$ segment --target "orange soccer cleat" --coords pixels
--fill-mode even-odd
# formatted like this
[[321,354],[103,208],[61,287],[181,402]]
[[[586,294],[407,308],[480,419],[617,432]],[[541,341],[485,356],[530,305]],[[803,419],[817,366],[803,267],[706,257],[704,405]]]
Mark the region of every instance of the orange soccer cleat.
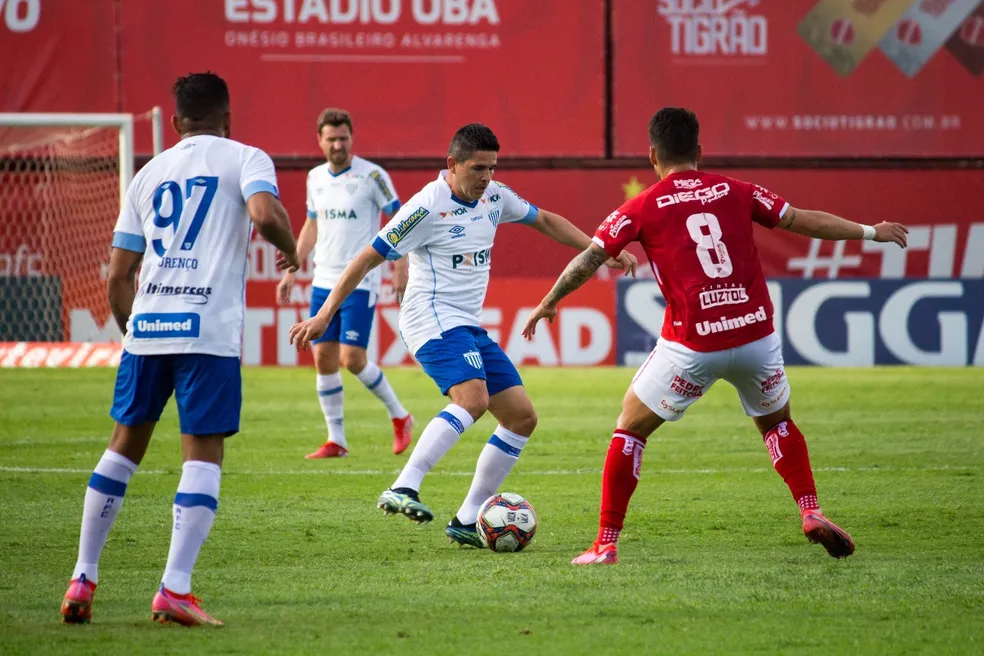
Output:
[[89,623],[91,619],[93,600],[96,584],[87,580],[84,574],[77,579],[72,580],[63,600],[61,612],[64,623]]
[[223,622],[208,615],[200,606],[201,600],[191,594],[179,595],[168,590],[162,585],[152,602],[152,619],[162,624],[175,623],[185,626],[198,626],[202,625],[219,627],[223,626]]
[[844,558],[854,553],[855,543],[849,534],[824,517],[820,510],[805,510],[801,512],[803,532],[811,543],[820,544],[825,548],[829,555],[835,558]]
[[305,456],[306,459],[339,458],[347,457],[348,453],[347,449],[336,444],[330,441],[328,441],[322,445],[319,449],[312,453]]
[[594,543],[591,548],[572,560],[571,563],[577,565],[610,564],[618,564],[619,560],[617,552],[617,546],[614,542],[601,545]]
[[403,453],[410,445],[412,441],[412,429],[414,421],[412,414],[407,414],[407,416],[402,418],[393,418],[392,421],[394,435],[393,450],[394,454],[398,455]]

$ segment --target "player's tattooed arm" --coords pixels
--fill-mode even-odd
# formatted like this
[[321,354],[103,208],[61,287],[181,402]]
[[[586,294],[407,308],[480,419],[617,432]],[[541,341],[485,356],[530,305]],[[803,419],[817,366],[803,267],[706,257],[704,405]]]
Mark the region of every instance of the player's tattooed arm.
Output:
[[127,334],[126,325],[131,312],[136,293],[135,285],[136,277],[142,258],[142,253],[132,251],[119,248],[113,248],[110,258],[109,269],[107,275],[107,288],[109,304],[114,318],[122,333]]
[[583,251],[571,261],[544,300],[543,304],[548,307],[555,307],[564,298],[576,290],[591,278],[594,274],[609,258],[608,254],[600,247],[592,243],[588,248]]
[[792,230],[792,227],[796,219],[797,213],[796,208],[789,206],[789,207],[781,219],[778,225],[782,228],[788,230]]

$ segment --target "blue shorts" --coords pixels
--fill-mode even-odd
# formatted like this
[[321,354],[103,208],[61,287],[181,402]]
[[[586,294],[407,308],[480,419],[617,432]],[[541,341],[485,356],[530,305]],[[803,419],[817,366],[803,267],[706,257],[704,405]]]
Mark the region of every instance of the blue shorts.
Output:
[[124,350],[118,370],[113,403],[110,416],[120,424],[129,426],[158,421],[173,390],[178,407],[181,434],[201,436],[222,435],[229,436],[239,431],[242,394],[240,358],[201,354],[134,355]]
[[425,372],[432,378],[445,395],[452,386],[474,379],[486,379],[489,396],[494,395],[509,388],[523,385],[520,375],[513,364],[496,342],[492,340],[484,329],[471,326],[458,326],[442,333],[441,338],[429,340],[414,355]]
[[[368,344],[375,313],[375,295],[366,290],[354,290],[342,304],[332,320],[323,336],[313,341],[314,344],[326,342],[337,342],[366,349]],[[330,292],[327,288],[312,287],[310,317],[315,316],[325,302]]]

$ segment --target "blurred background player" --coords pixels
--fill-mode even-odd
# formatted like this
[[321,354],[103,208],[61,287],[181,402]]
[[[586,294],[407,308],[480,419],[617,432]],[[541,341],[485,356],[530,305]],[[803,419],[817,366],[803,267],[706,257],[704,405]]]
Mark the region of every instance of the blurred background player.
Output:
[[[388,514],[402,513],[415,522],[431,522],[434,513],[418,499],[422,479],[487,409],[500,422],[480,455],[471,487],[461,507],[446,528],[446,534],[456,543],[481,547],[475,527],[479,506],[499,488],[520,455],[538,421],[517,370],[496,342],[479,325],[491,267],[491,249],[499,223],[525,223],[561,244],[583,250],[591,239],[561,216],[533,206],[503,184],[492,181],[500,145],[494,133],[485,125],[471,124],[460,128],[451,140],[447,161],[448,169],[418,192],[349,264],[317,315],[291,328],[291,340],[300,349],[323,335],[360,281],[383,262],[410,256],[410,277],[400,316],[400,333],[425,371],[451,401],[425,428],[404,469],[391,488],[382,493],[377,505]],[[629,253],[620,253],[617,260],[606,258],[610,267],[635,271],[636,259]]]
[[[94,469],[85,495],[78,560],[61,609],[64,622],[89,622],[101,551],[121,506],[128,483],[143,458],[156,425],[171,394],[176,394],[184,465],[174,501],[171,544],[160,589],[151,603],[154,620],[189,625],[222,625],[203,611],[197,598],[191,594],[191,573],[216,514],[225,439],[239,431],[242,391],[240,361],[245,314],[245,272],[252,226],[281,251],[279,266],[298,267],[288,215],[280,203],[272,159],[261,150],[230,140],[230,101],[226,82],[208,71],[178,79],[173,89],[177,109],[171,123],[180,136],[179,144],[155,157],[136,175],[128,189],[114,233],[108,276],[109,303],[124,338],[111,415],[116,422],[109,446]],[[140,287],[135,291],[135,278],[142,259]]]
[[895,222],[864,226],[824,212],[792,208],[784,199],[759,186],[696,169],[702,153],[698,140],[699,126],[694,112],[680,108],[664,108],[655,114],[649,124],[650,159],[660,182],[621,206],[600,225],[589,248],[573,260],[526,323],[524,335],[531,337],[540,318],[554,319],[559,301],[582,285],[611,254],[618,254],[633,241],[641,242],[667,303],[660,340],[627,391],[604,467],[600,527],[596,542],[572,563],[577,564],[616,563],[618,539],[631,495],[637,486],[646,438],[665,421],[675,421],[721,377],[735,386],[745,411],[760,430],[777,472],[783,477],[800,509],[803,530],[810,542],[819,543],[836,559],[853,554],[853,538],[821,514],[805,438],[790,417],[790,386],[785,374],[780,339],[773,329],[773,309],[753,237],[752,221],[771,229],[778,227],[815,238],[830,240],[862,239],[906,245],[907,228]]
[[[325,109],[318,118],[318,142],[328,162],[309,171],[307,182],[307,218],[298,238],[298,257],[302,262],[315,250],[310,316],[316,316],[346,266],[379,231],[381,212],[390,217],[400,208],[400,202],[387,172],[372,162],[352,155],[353,130],[350,114],[342,109]],[[343,387],[339,367],[344,366],[386,405],[394,430],[393,452],[400,455],[411,444],[413,418],[400,402],[386,377],[377,365],[367,361],[367,347],[373,322],[380,281],[379,271],[371,271],[359,284],[336,314],[324,334],[312,344],[317,376],[317,392],[328,429],[328,440],[307,458],[346,457],[348,449],[343,420]],[[395,262],[392,282],[398,293],[402,293],[407,281],[407,262]],[[287,272],[278,286],[278,302],[288,303],[296,274]]]

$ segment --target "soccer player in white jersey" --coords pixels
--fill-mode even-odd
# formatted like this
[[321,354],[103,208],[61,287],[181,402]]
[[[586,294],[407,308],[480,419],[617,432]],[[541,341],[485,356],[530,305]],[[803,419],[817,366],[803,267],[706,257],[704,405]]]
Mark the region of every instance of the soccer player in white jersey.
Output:
[[[433,512],[418,499],[423,478],[458,440],[461,434],[489,410],[499,423],[480,456],[469,492],[445,531],[454,543],[481,546],[475,527],[479,506],[499,488],[520,455],[538,421],[517,370],[499,346],[478,325],[491,269],[491,249],[499,224],[522,223],[567,246],[584,250],[592,241],[563,217],[529,204],[508,187],[492,180],[500,144],[491,130],[482,124],[470,124],[458,130],[451,142],[447,158],[448,169],[417,193],[348,265],[317,315],[291,328],[291,340],[300,349],[323,334],[349,294],[370,271],[387,260],[410,259],[409,282],[401,307],[400,331],[410,350],[450,402],[426,427],[398,479],[379,499],[378,506],[388,514],[402,513],[417,523],[433,520]],[[609,266],[634,272],[637,260],[625,251],[607,262]]]
[[[339,109],[327,109],[317,118],[318,140],[328,162],[310,170],[307,180],[307,220],[298,237],[298,257],[303,262],[315,248],[310,315],[315,317],[346,266],[379,230],[381,212],[391,217],[401,205],[387,172],[372,162],[352,155],[353,128],[350,113]],[[367,360],[367,347],[373,322],[379,286],[379,271],[373,271],[362,280],[333,318],[325,333],[312,344],[317,376],[316,389],[328,429],[328,440],[307,458],[346,457],[348,449],[343,420],[343,390],[340,365],[349,371],[386,405],[394,430],[393,453],[402,454],[412,440],[412,417],[402,405],[380,368]],[[287,303],[295,280],[295,273],[287,272],[278,286],[278,302]],[[394,285],[406,284],[407,262],[395,262]]]
[[[156,424],[173,391],[177,403],[184,463],[174,502],[171,543],[161,585],[151,604],[154,620],[188,625],[222,625],[202,610],[198,599],[191,594],[191,573],[216,514],[225,439],[239,431],[242,391],[240,371],[241,342],[245,318],[245,291],[247,255],[253,226],[280,251],[278,266],[297,268],[296,248],[287,214],[279,201],[273,162],[264,151],[230,140],[229,93],[225,81],[210,72],[181,77],[173,87],[177,108],[171,124],[181,137],[178,144],[155,157],[136,175],[128,189],[114,233],[108,277],[109,304],[125,338],[111,413],[115,423],[109,446],[95,468],[85,492],[78,560],[60,611],[66,623],[89,623],[102,548],[121,507],[129,481],[145,454]],[[139,289],[134,288],[139,266]]]

